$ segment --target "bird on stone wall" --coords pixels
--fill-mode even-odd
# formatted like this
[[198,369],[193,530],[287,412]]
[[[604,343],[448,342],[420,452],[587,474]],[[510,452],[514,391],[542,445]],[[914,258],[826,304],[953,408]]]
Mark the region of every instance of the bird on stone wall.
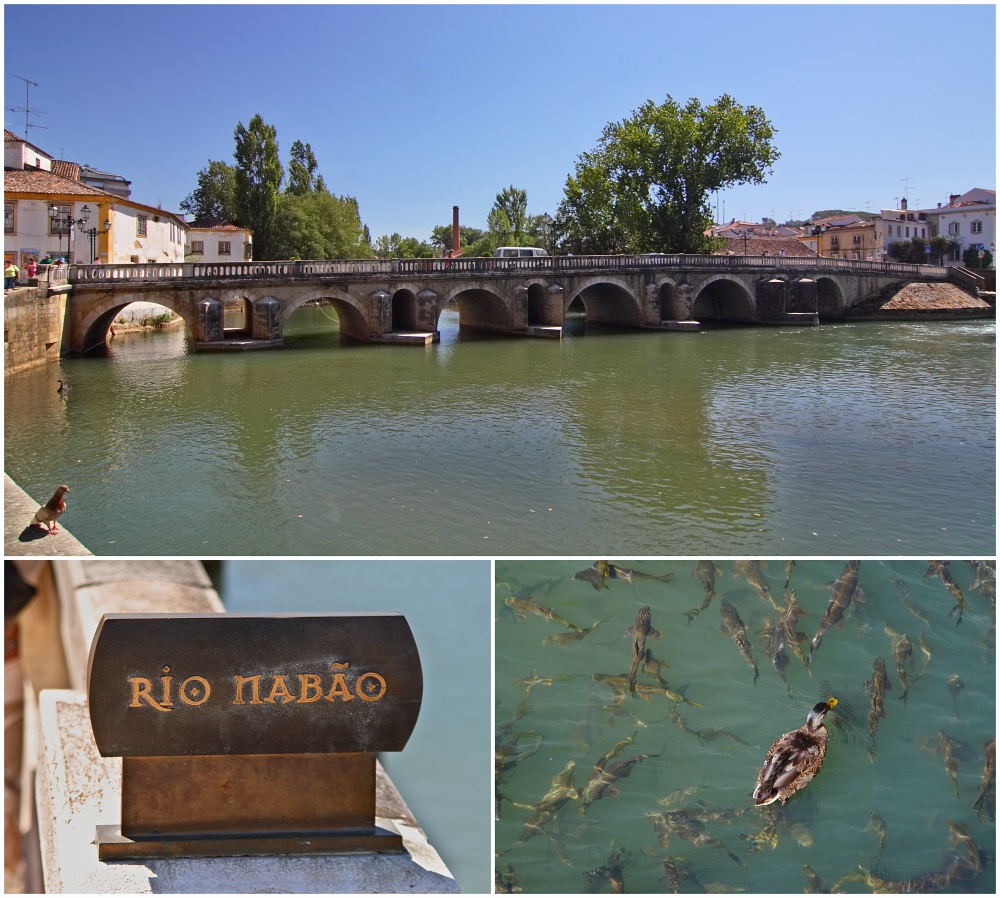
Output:
[[56,490],[53,496],[47,503],[39,508],[34,517],[34,523],[47,525],[49,534],[59,529],[56,522],[66,509],[66,503],[63,496],[70,491],[68,486],[61,485]]

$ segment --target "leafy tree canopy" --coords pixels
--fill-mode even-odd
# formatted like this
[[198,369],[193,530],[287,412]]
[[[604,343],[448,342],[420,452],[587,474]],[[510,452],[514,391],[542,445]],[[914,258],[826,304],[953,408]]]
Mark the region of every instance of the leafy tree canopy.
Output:
[[[317,183],[322,183],[322,177],[317,178],[318,163],[309,144],[296,140],[291,146],[291,157],[288,168],[288,181],[286,189],[286,193],[297,195],[305,195],[319,188]],[[324,183],[322,189],[326,189]]]
[[[898,241],[888,245],[887,254],[892,260],[914,264],[942,264],[945,255],[951,254],[958,245],[954,239],[940,235],[930,238],[914,238],[908,241]],[[929,246],[930,253],[925,252]]]
[[403,258],[434,258],[441,256],[441,251],[431,243],[425,242],[413,237],[402,237],[398,232],[391,235],[384,235],[375,240],[374,251],[380,259]]
[[359,259],[372,258],[373,254],[364,225],[360,221],[357,202],[354,198],[333,196],[327,192],[314,190],[306,194],[283,193],[278,199],[275,224],[275,258],[290,259]]
[[240,122],[235,129],[236,189],[236,205],[239,224],[254,231],[255,256],[260,259],[279,258],[275,233],[279,192],[284,173],[279,158],[275,127],[265,123],[259,114],[255,114],[246,127]]
[[669,96],[661,105],[648,100],[628,119],[606,125],[596,149],[578,157],[575,174],[569,176],[554,223],[555,239],[560,251],[606,253],[663,251],[692,253],[710,251],[716,242],[704,235],[712,223],[708,194],[739,184],[761,184],[780,155],[771,142],[776,131],[758,106],[741,107],[728,93],[706,108],[695,98],[682,106]]
[[196,221],[209,219],[237,222],[235,168],[222,161],[209,161],[208,166],[200,171],[197,177],[198,187],[181,202],[179,207]]

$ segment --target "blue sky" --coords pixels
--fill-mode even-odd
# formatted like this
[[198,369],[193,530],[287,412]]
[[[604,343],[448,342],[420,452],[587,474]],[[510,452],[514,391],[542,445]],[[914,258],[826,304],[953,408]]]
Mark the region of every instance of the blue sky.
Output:
[[[594,148],[606,123],[626,118],[647,99],[711,102],[728,92],[741,104],[760,106],[777,130],[775,144],[782,155],[765,185],[732,188],[719,198],[720,218],[804,217],[821,208],[891,208],[907,189],[910,207],[928,207],[973,187],[996,188],[996,13],[994,5],[833,5],[300,5],[5,5],[5,107],[26,105],[24,77],[38,83],[31,91],[32,142],[53,155],[123,175],[132,181],[134,200],[176,211],[209,160],[232,161],[234,127],[257,113],[276,128],[283,165],[294,140],[310,143],[329,189],[356,197],[373,237],[394,232],[426,240],[435,225],[450,224],[452,205],[460,206],[462,224],[483,228],[497,192],[510,185],[527,190],[529,213],[554,213],[578,155]],[[23,135],[25,113],[5,110],[5,127]]]

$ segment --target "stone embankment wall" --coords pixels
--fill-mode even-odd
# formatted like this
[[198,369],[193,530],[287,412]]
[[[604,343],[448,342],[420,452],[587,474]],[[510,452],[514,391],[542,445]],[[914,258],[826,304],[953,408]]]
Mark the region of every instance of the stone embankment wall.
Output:
[[4,297],[4,375],[59,359],[66,311],[67,294],[59,292],[50,294],[46,286],[11,289]]

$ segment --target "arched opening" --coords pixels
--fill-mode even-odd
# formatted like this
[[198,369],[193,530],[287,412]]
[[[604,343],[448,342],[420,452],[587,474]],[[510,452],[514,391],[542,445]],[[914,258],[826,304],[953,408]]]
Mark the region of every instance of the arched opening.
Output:
[[578,293],[567,308],[567,316],[579,301],[585,310],[587,329],[593,331],[593,324],[614,328],[639,328],[643,325],[639,305],[629,291],[619,285],[611,283],[598,283],[587,286]]
[[511,330],[510,315],[505,303],[495,294],[483,289],[470,289],[460,292],[451,298],[458,311],[460,332],[473,331],[508,334]]
[[155,303],[139,301],[117,305],[101,313],[87,326],[82,341],[81,351],[88,354],[102,354],[112,347],[123,351],[141,344],[146,347],[146,355],[155,345],[157,354],[175,355],[185,352],[188,331],[184,319],[168,307]]
[[567,308],[564,316],[563,327],[563,336],[580,336],[585,334],[587,329],[587,310],[580,296],[575,296]]
[[665,283],[660,286],[659,293],[660,321],[676,320],[678,317],[676,309],[677,293],[676,287],[670,283]]
[[367,324],[360,312],[344,300],[334,297],[318,297],[309,300],[295,308],[282,323],[281,332],[285,348],[302,348],[335,347],[339,345],[366,342],[368,338]]
[[400,289],[393,294],[391,304],[391,331],[417,331],[416,297],[410,289]]
[[816,287],[816,294],[817,308],[820,318],[842,318],[844,313],[844,300],[841,292],[836,282],[829,278],[817,278]]
[[528,288],[528,326],[534,326],[545,324],[545,288],[540,284],[531,284]]
[[736,282],[724,279],[719,279],[708,284],[698,292],[692,308],[692,318],[701,321],[730,322],[748,323],[756,320],[755,312],[752,300],[743,286]]
[[224,302],[223,324],[226,337],[244,337],[249,338],[252,330],[252,302],[249,298],[241,296],[229,297]]

